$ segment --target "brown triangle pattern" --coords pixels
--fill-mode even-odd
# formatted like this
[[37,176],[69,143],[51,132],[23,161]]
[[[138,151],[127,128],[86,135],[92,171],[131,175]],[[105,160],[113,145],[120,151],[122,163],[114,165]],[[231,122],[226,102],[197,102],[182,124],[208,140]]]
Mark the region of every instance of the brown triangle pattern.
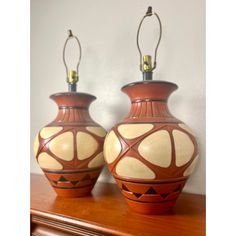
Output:
[[[128,184],[124,183],[120,183],[119,187],[123,190],[131,192],[135,192],[136,188],[133,186],[127,183]],[[140,186],[140,189],[139,190],[141,194],[144,194],[149,190],[150,186]]]
[[157,184],[152,184],[154,185],[148,184],[135,184],[131,182],[131,183],[116,179],[117,182],[120,189],[125,197],[131,198],[135,200],[135,198],[139,201],[151,201],[151,199],[155,199],[158,201],[167,201],[167,199],[171,199],[178,195],[182,190],[183,187],[185,183],[185,180],[178,183]]
[[71,182],[65,178],[64,178],[62,175],[58,181],[59,182]]
[[77,183],[80,181],[70,181],[74,186],[78,184]]
[[160,194],[163,199],[164,197],[164,199],[170,194]]
[[53,180],[51,181],[56,185],[59,183],[70,183],[75,186],[80,182],[88,180],[94,180],[92,179],[91,179],[89,175],[88,174],[86,175],[80,180],[76,180],[74,181],[66,179],[64,176],[61,176],[57,181]]
[[[145,194],[153,195],[157,195],[158,194],[151,186],[146,192]],[[139,198],[144,194],[140,193],[133,192],[133,195],[137,198]],[[131,192],[123,183],[122,186],[122,190],[126,191]],[[166,198],[169,194],[159,194],[163,197],[161,198]]]
[[142,196],[142,194],[138,193],[133,193],[133,195],[134,195],[138,198]]
[[[144,194],[153,195],[157,195],[161,194],[160,195],[164,200],[170,193],[161,193],[163,194],[157,193],[159,192],[155,191],[151,186],[146,193]],[[133,194],[136,198],[140,198],[143,195],[145,195],[141,193],[132,192]],[[122,186],[121,185],[123,191],[126,191],[131,192],[123,183]],[[181,190],[181,186],[179,186],[176,190],[175,192],[179,192]]]
[[126,191],[129,191],[127,187],[123,184],[122,185],[122,189]]
[[145,194],[149,194],[154,195],[158,194],[152,187],[150,188],[149,189]]
[[174,190],[178,191],[176,190],[180,187],[179,186],[176,188],[176,185],[172,184],[164,184],[166,185],[161,185],[153,186],[153,189],[160,194],[171,193],[176,191]]

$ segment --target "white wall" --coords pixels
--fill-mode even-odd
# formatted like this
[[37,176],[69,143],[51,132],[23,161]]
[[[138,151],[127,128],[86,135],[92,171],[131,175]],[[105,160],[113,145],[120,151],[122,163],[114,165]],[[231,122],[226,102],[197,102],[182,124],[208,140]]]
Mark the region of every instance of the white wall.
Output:
[[[86,0],[31,0],[31,143],[32,147],[34,137],[38,130],[55,118],[57,111],[56,105],[48,98],[50,94],[68,90],[65,81],[65,71],[62,61],[62,48],[67,35],[67,30],[71,29],[79,38],[82,44],[83,54],[80,70],[80,81],[77,89],[82,92],[87,92],[97,96],[97,100],[92,104],[90,109],[92,117],[105,128],[109,129],[123,117],[127,114],[130,106],[128,97],[119,90],[123,85],[142,79],[139,69],[139,56],[136,46],[136,33],[139,22],[149,5],[160,14],[163,26],[163,36],[158,53],[157,66],[154,75],[154,79],[165,80],[177,83],[180,88],[170,97],[169,106],[174,115],[192,127],[198,138],[201,159],[194,174],[190,178],[186,186],[185,191],[204,194],[205,190],[205,4],[203,0],[151,0],[147,1],[129,0],[102,0],[96,1]],[[149,30],[148,38],[143,36],[143,46],[149,53],[153,51],[155,34],[154,30]],[[31,149],[31,173],[42,173],[34,158]],[[105,170],[99,180],[106,181],[113,181],[109,173]],[[148,29],[155,26],[145,23]]]

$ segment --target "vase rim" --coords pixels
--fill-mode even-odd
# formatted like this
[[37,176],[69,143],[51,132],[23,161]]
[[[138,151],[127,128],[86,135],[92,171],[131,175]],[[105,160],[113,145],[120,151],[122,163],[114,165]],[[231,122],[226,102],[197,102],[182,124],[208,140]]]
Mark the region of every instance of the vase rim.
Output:
[[175,87],[176,87],[177,90],[178,86],[178,85],[174,83],[168,81],[156,80],[152,80],[148,81],[140,81],[132,82],[123,86],[121,89],[122,90],[127,87],[136,86],[134,85],[141,84],[166,84],[171,85]]
[[96,98],[97,97],[88,93],[76,92],[60,92],[50,95],[50,98],[62,96],[78,96],[78,97],[82,96],[86,96],[91,98],[95,100]]

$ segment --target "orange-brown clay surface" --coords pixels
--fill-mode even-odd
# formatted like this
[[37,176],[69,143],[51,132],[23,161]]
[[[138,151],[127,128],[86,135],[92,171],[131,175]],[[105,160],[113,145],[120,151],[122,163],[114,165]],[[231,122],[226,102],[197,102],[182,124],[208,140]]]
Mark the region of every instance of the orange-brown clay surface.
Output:
[[198,156],[197,142],[193,133],[190,128],[171,114],[167,105],[167,101],[170,94],[177,89],[177,85],[168,82],[158,81],[146,81],[129,84],[123,87],[122,91],[128,95],[131,101],[131,108],[127,117],[113,127],[106,138],[104,146],[104,153],[107,164],[129,206],[135,211],[145,214],[163,214],[171,209],[182,190],[188,177],[192,173],[197,162]]
[[101,171],[104,164],[103,155],[103,145],[106,132],[103,128],[93,121],[89,114],[89,105],[96,98],[93,96],[88,94],[72,92],[67,93],[60,93],[52,95],[51,97],[57,104],[59,109],[58,114],[55,120],[41,130],[36,137],[34,145],[34,150],[36,158],[45,175],[58,195],[64,197],[78,197],[86,195],[90,193]]

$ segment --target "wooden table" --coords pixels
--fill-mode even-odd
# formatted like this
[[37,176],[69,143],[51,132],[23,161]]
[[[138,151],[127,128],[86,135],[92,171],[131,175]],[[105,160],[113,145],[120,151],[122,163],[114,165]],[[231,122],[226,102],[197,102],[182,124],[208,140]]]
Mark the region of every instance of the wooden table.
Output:
[[172,212],[166,215],[141,215],[130,211],[126,202],[115,184],[105,183],[97,183],[94,188],[91,196],[80,198],[59,198],[55,193],[44,176],[32,174],[31,177],[31,235],[38,236],[57,236],[80,235],[127,235],[170,236],[196,236],[205,235],[205,197],[201,195],[182,193],[179,198]]

